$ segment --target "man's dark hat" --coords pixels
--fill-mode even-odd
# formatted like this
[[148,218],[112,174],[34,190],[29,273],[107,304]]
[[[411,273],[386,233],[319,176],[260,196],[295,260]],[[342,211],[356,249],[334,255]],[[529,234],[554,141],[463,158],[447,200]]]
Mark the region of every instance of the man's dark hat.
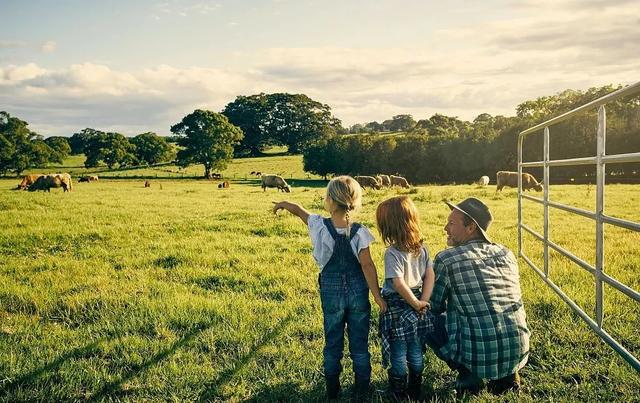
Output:
[[452,209],[456,209],[472,219],[476,224],[480,232],[486,241],[492,243],[486,232],[493,219],[488,207],[483,202],[476,198],[470,197],[455,205],[447,201],[444,202]]

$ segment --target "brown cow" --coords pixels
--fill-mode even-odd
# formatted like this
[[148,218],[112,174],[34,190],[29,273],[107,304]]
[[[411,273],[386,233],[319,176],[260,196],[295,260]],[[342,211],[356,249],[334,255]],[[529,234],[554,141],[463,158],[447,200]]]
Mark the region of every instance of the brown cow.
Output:
[[79,179],[79,182],[89,182],[98,181],[98,176],[94,175],[90,176],[84,176]]
[[379,181],[375,178],[371,176],[355,176],[354,178],[359,184],[363,189],[368,187],[370,188],[377,189],[381,189],[381,185]]
[[230,187],[230,185],[228,181],[224,181],[224,182],[218,184],[218,188],[221,189],[226,189]]
[[[496,175],[496,182],[497,186],[496,191],[501,191],[505,186],[517,188],[518,186],[518,173],[511,171],[498,171]],[[541,185],[531,174],[522,172],[522,187],[523,191],[529,190],[533,189],[537,191],[543,191],[542,183]]]
[[25,190],[29,188],[39,177],[43,176],[43,174],[32,174],[24,176],[21,182],[18,186],[19,189]]
[[145,180],[144,185],[145,188],[149,188],[151,186],[151,182],[147,180]]
[[50,188],[56,188],[63,187],[63,192],[72,191],[72,183],[70,175],[66,173],[56,174],[43,175],[37,178],[37,180],[29,187],[29,191],[41,190],[50,192]]

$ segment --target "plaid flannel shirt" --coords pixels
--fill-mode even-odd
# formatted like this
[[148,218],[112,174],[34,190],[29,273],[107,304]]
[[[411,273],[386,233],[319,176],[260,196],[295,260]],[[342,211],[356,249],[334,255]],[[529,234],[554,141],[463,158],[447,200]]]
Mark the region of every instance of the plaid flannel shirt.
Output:
[[487,379],[496,379],[512,374],[527,363],[529,348],[529,333],[520,290],[518,263],[512,252],[504,246],[488,243],[483,240],[473,240],[465,244],[444,250],[437,255],[434,261],[435,284],[431,299],[431,308],[434,314],[446,312],[446,325],[448,341],[438,352],[447,359],[466,367],[479,377]]
[[[381,338],[382,364],[384,368],[388,368],[390,363],[390,359],[391,341],[404,340],[409,336],[414,337],[417,333],[424,352],[425,339],[428,333],[433,332],[434,329],[433,316],[428,310],[424,315],[419,315],[398,293],[393,293],[383,296],[387,303],[388,309],[380,318],[379,325],[379,333]],[[412,290],[415,296],[419,298],[421,293],[421,289],[417,288]]]

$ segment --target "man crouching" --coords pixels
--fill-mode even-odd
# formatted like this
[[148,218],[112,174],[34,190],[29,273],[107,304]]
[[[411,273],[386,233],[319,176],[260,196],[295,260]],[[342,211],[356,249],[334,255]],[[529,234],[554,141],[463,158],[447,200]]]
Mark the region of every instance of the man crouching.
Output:
[[520,382],[518,371],[527,362],[529,351],[529,334],[524,307],[522,302],[517,259],[508,248],[491,242],[486,232],[492,219],[489,209],[483,202],[475,198],[469,198],[456,205],[446,202],[451,210],[445,229],[449,248],[439,253],[434,259],[435,283],[430,302],[432,311],[435,315],[435,331],[427,341],[438,357],[459,372],[456,383],[456,393],[478,393],[484,386],[483,378],[489,380],[488,389],[495,394],[519,390]]

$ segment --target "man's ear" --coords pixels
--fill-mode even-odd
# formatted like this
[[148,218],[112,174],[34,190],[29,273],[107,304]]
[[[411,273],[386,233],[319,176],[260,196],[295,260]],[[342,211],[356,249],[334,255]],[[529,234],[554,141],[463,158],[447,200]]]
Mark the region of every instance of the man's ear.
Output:
[[478,228],[477,224],[474,221],[470,221],[472,222],[467,226],[465,227],[466,231],[469,236],[475,233],[478,229]]

